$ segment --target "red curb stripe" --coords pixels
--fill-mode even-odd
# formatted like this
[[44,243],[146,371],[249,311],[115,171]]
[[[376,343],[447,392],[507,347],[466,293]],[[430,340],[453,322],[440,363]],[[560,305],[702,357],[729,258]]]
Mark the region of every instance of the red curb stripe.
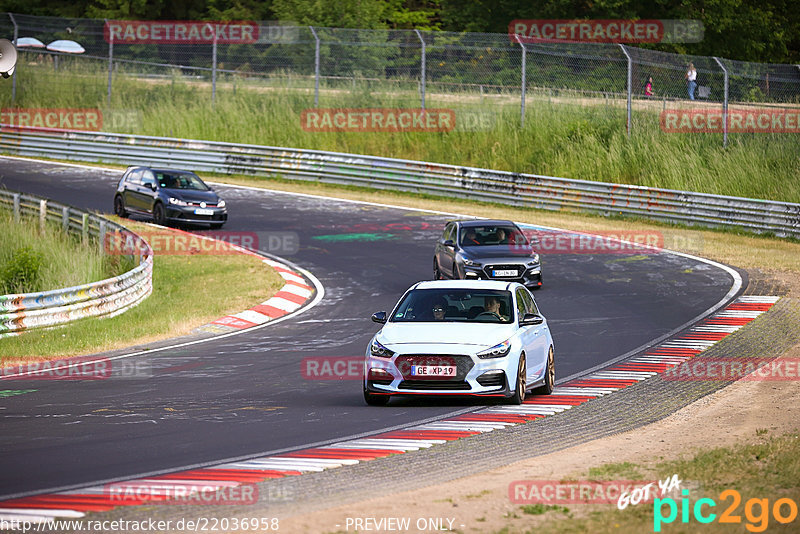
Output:
[[502,423],[511,423],[518,424],[527,423],[528,419],[520,416],[512,415],[488,414],[460,415],[451,419],[445,419],[445,421],[451,421],[455,423],[462,422],[467,422],[474,421],[472,422]]
[[700,340],[707,341],[712,340],[717,341],[721,340],[731,334],[727,332],[694,332],[680,337],[677,339],[686,340]]
[[768,311],[775,304],[771,303],[736,303],[726,308],[726,310],[735,311]]
[[[24,505],[37,503],[42,504],[57,504],[62,505],[75,504],[79,505],[83,504],[92,505],[94,504],[101,505],[107,504],[112,505],[115,498],[109,494],[71,494],[67,495],[57,494],[46,494],[35,496],[27,497],[0,502],[0,507],[4,507],[8,504],[15,505],[17,504]],[[127,502],[138,502],[144,504],[147,500],[139,498],[124,499]]]
[[627,379],[588,379],[586,380],[579,380],[569,383],[569,387],[605,387],[609,388],[614,387],[625,387],[639,382],[639,380]]
[[720,325],[737,326],[743,326],[753,321],[753,318],[727,317],[716,317],[708,320],[700,324],[706,326]]
[[216,320],[210,324],[217,324],[231,327],[241,329],[249,328],[257,325],[256,324],[246,320],[236,317],[231,316],[229,315]]
[[200,472],[184,472],[162,475],[150,478],[157,480],[188,480],[207,481],[211,482],[216,481],[257,482],[270,478],[282,478],[282,475],[261,473],[257,474],[252,474],[244,472],[225,472],[218,474],[212,472],[202,471]]
[[278,272],[282,272],[294,275],[299,277],[302,278],[302,276],[295,272],[287,268],[281,266],[269,265]]
[[622,364],[609,370],[618,371],[649,372],[653,372],[660,373],[673,366],[665,363],[651,364],[645,364],[631,363],[629,364]]
[[556,404],[566,406],[577,406],[587,401],[578,401],[570,399],[562,399],[552,398],[542,399],[534,398],[532,399],[525,399],[522,404],[536,405],[541,404],[541,405]]
[[78,503],[63,503],[44,501],[36,501],[34,502],[26,502],[16,503],[7,506],[2,502],[3,508],[18,509],[45,509],[68,510],[73,510],[83,512],[102,512],[114,510],[115,505],[88,504]]
[[284,310],[268,305],[262,304],[258,304],[250,309],[252,310],[265,315],[273,319],[289,314]]
[[481,431],[467,430],[402,430],[375,435],[368,439],[416,439],[421,440],[438,439],[453,440],[474,435],[480,435]]
[[446,421],[478,421],[501,422],[520,424],[526,423],[531,420],[536,418],[538,418],[530,415],[516,414],[504,414],[499,413],[495,414],[466,414],[449,419]]
[[328,459],[351,459],[368,460],[380,457],[384,457],[392,454],[388,451],[371,451],[363,449],[348,449],[311,449],[292,452],[279,455],[278,457],[289,458],[305,458]]
[[309,300],[305,297],[292,293],[284,291],[278,291],[273,297],[279,297],[287,300],[297,304],[302,304]]

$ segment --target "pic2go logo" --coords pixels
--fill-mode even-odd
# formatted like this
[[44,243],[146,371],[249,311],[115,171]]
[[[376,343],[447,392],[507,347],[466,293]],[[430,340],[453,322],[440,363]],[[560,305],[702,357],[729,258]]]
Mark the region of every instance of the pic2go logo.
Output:
[[[710,510],[718,505],[712,498],[702,498],[694,502],[692,506],[688,497],[689,490],[683,489],[680,507],[681,523],[686,524],[690,522],[690,512],[698,523],[707,524],[716,521],[722,524],[738,524],[742,523],[742,517],[736,513],[742,501],[741,494],[736,490],[729,489],[721,492],[719,496],[720,501],[731,499],[731,504],[718,516]],[[746,529],[751,532],[763,532],[769,527],[770,513],[778,523],[785,524],[791,523],[798,517],[798,504],[790,498],[780,498],[774,501],[770,508],[770,499],[749,498],[744,505],[744,514],[747,521]],[[654,532],[661,532],[663,524],[671,524],[676,520],[679,512],[678,502],[671,498],[655,498],[653,506],[653,524]]]

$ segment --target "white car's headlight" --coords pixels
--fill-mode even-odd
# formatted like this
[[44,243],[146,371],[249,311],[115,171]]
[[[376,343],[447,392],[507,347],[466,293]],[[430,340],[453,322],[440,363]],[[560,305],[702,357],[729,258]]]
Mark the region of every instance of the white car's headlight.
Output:
[[189,206],[189,203],[180,199],[174,198],[175,197],[170,197],[169,199],[169,203],[174,205],[183,206]]
[[483,351],[477,353],[477,356],[482,359],[498,358],[506,356],[509,352],[511,347],[511,342],[507,340]]
[[370,346],[370,354],[373,356],[383,358],[391,358],[394,354],[394,352],[384,346],[379,342],[374,339]]
[[221,198],[217,204],[217,207],[222,208],[223,208],[226,206],[226,202],[222,199]]

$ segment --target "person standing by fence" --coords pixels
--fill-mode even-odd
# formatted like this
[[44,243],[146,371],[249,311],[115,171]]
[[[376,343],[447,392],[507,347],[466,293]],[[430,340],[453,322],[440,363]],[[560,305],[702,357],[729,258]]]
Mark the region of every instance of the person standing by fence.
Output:
[[694,63],[689,63],[688,70],[685,76],[688,86],[688,92],[690,100],[696,100],[694,95],[697,84],[696,81],[697,76],[697,72],[693,64]]
[[649,77],[648,81],[645,87],[645,95],[648,96],[653,96],[652,83],[653,83],[652,78],[653,77]]

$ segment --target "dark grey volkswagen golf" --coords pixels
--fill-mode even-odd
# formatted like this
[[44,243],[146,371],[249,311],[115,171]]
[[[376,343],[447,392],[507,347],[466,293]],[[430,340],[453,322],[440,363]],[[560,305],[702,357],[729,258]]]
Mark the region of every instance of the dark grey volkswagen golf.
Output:
[[481,279],[515,281],[534,289],[542,286],[542,275],[540,258],[523,232],[514,222],[506,220],[458,220],[448,222],[436,245],[433,264],[434,279]]
[[169,223],[209,224],[211,228],[220,228],[227,220],[227,210],[225,202],[206,184],[195,174],[189,171],[152,168],[140,166],[132,166],[127,169],[118,185],[114,200],[114,213],[121,217],[125,217],[130,213],[134,213],[152,216],[155,223],[163,225]]

